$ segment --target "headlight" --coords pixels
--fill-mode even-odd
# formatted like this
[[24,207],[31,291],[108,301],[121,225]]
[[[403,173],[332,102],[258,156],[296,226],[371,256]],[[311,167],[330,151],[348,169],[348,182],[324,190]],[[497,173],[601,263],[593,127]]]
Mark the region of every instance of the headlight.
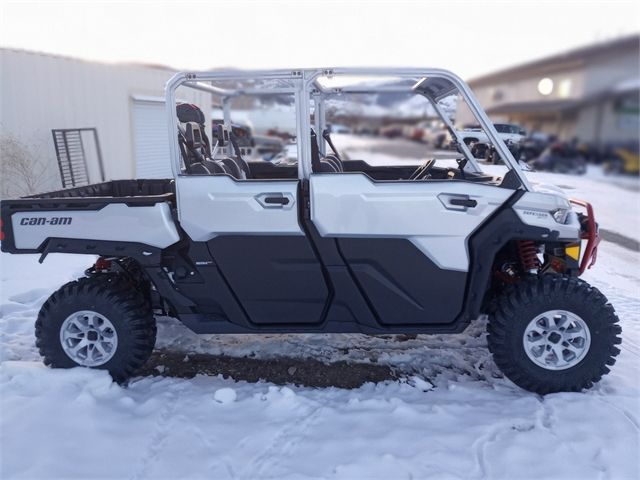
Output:
[[566,224],[567,218],[571,209],[560,208],[551,212],[552,215],[556,222],[560,224]]

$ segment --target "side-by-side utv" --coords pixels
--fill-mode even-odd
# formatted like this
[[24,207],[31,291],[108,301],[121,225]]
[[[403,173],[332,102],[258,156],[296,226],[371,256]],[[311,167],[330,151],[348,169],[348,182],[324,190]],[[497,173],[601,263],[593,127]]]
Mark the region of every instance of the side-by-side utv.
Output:
[[[595,262],[599,236],[591,205],[566,198],[562,193],[533,188],[468,87],[458,76],[440,69],[333,69],[177,73],[165,87],[173,179],[117,180],[1,202],[2,251],[19,254],[75,253],[98,257],[84,277],[63,286],[44,303],[36,322],[37,345],[47,365],[64,368],[79,366],[107,369],[118,382],[127,379],[147,360],[155,345],[155,315],[173,315],[196,333],[399,333],[422,334],[462,332],[474,319],[488,315],[488,344],[497,365],[515,384],[535,392],[577,391],[594,385],[615,362],[621,331],[615,311],[603,294],[578,277]],[[367,158],[345,158],[336,147],[326,124],[326,102],[339,95],[373,94],[391,92],[422,96],[447,127],[459,150],[458,158],[443,165],[431,158],[418,165],[370,163]],[[297,161],[275,162],[244,158],[231,126],[230,105],[241,94],[257,97],[290,96],[295,113]],[[466,103],[507,168],[501,176],[484,172],[439,102],[455,93]],[[199,89],[222,101],[225,118],[211,141],[210,121],[198,106],[175,103],[177,87]]]

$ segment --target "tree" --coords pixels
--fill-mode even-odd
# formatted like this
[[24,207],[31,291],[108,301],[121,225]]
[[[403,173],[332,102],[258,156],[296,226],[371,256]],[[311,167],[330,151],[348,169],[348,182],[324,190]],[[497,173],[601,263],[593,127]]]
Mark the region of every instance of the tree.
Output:
[[34,154],[32,149],[18,138],[8,132],[0,132],[0,198],[16,197],[35,194],[43,190],[50,182],[51,166],[47,159]]

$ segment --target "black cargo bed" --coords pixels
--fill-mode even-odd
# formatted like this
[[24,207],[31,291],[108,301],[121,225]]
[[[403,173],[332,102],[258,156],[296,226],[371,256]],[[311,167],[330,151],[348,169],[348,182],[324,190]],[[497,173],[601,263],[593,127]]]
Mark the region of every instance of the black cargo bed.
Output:
[[175,195],[174,181],[170,179],[146,179],[142,180],[116,180],[44,193],[15,199],[2,200],[3,209],[19,210],[24,209],[42,208],[57,209],[67,205],[71,208],[83,206],[88,208],[97,204],[104,205],[110,203],[125,203],[129,205],[151,205],[161,202],[173,202]]
[[117,180],[60,190],[29,196],[23,198],[36,199],[70,198],[85,197],[137,197],[162,196],[169,194],[174,194],[174,181],[171,179],[139,179],[135,180]]

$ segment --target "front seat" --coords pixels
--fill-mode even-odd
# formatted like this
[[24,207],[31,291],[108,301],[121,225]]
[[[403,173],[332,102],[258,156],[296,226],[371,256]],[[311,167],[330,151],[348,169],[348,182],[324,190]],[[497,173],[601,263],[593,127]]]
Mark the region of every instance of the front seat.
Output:
[[320,158],[319,152],[319,148],[315,131],[311,128],[311,155],[312,171],[316,173],[338,173],[339,171],[333,162],[331,162],[324,158]]
[[325,129],[322,134],[323,139],[328,143],[333,153],[325,156],[325,160],[329,161],[335,165],[339,172],[344,172],[343,163],[337,150],[331,138],[329,129]]
[[229,171],[231,175],[238,179],[244,179],[251,178],[251,171],[246,161],[242,158],[236,138],[232,131],[228,132],[221,123],[216,126],[217,130],[215,136],[217,139],[217,147],[224,147],[226,142],[231,142],[235,155],[222,158],[220,162],[224,164]]

